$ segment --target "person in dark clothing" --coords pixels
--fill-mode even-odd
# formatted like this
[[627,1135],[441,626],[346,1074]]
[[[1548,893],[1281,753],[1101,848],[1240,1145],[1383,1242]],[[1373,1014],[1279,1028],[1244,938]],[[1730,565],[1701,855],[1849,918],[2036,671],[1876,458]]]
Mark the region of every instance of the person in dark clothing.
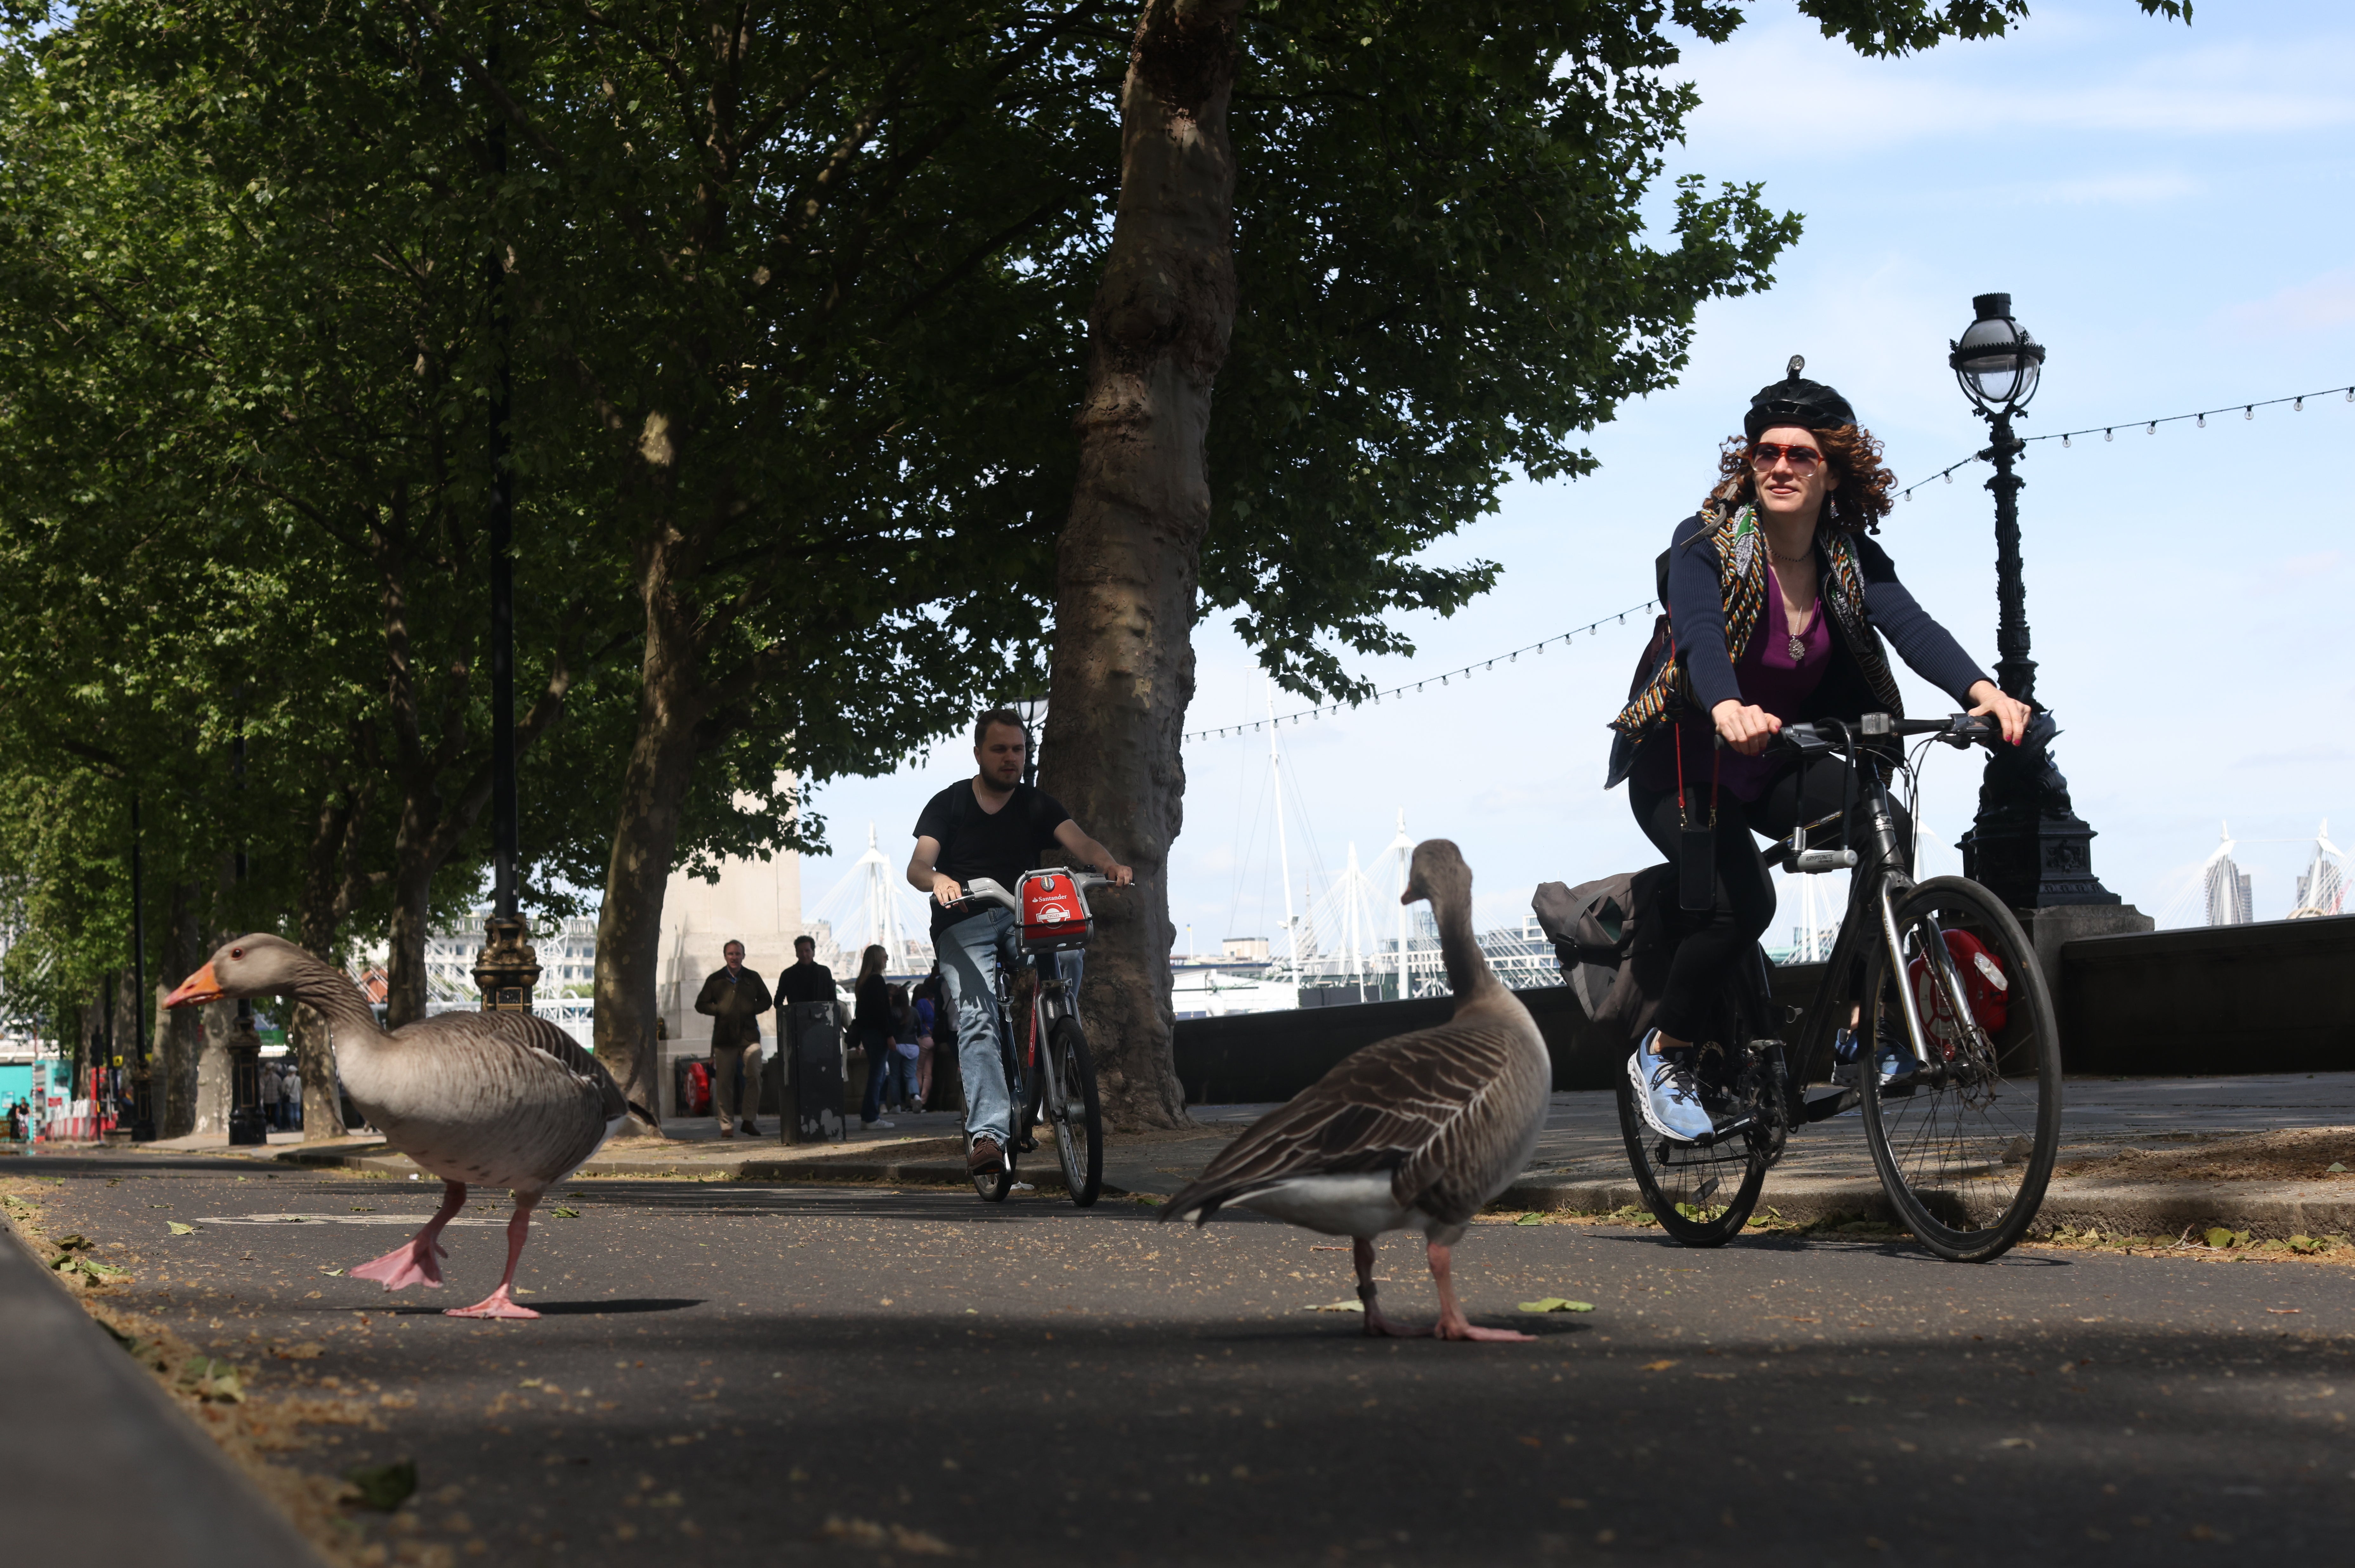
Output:
[[915,825],[916,847],[906,873],[911,884],[934,899],[932,926],[946,1003],[938,1027],[954,1027],[967,1110],[968,1164],[976,1172],[1002,1167],[1014,1114],[998,1061],[1001,1025],[995,1000],[994,966],[1014,955],[1016,920],[1012,912],[995,903],[967,900],[964,883],[986,876],[1011,891],[1049,846],[1059,846],[1076,861],[1096,867],[1118,887],[1132,883],[1135,873],[1084,831],[1052,796],[1019,781],[1028,754],[1028,734],[1016,712],[1000,708],[980,715],[975,729],[975,777],[942,790],[928,802]]
[[815,940],[807,934],[798,936],[793,944],[796,961],[780,973],[775,990],[776,1004],[781,1008],[805,1002],[837,1000],[837,985],[829,968],[815,962]]
[[772,1007],[768,989],[757,973],[743,967],[744,947],[731,940],[723,946],[723,967],[709,976],[695,1005],[697,1011],[713,1018],[711,1040],[714,1107],[722,1138],[733,1138],[737,1115],[741,1115],[746,1136],[760,1136],[756,1117],[760,1095],[761,1064],[759,1018]]
[[867,1052],[868,1075],[861,1107],[861,1127],[893,1127],[895,1124],[879,1119],[885,1088],[892,1072],[894,1057],[892,1011],[884,971],[889,958],[886,949],[879,944],[866,947],[855,989],[854,1036]]
[[[1718,485],[1699,514],[1679,525],[1657,570],[1665,612],[1631,699],[1617,719],[1607,788],[1626,781],[1638,826],[1673,864],[1686,853],[1687,829],[1706,829],[1715,891],[1709,910],[1687,912],[1653,1029],[1627,1066],[1646,1119],[1662,1136],[1694,1138],[1710,1128],[1691,1077],[1692,1052],[1709,1027],[1732,965],[1752,948],[1773,918],[1775,893],[1754,835],[1780,839],[1841,809],[1839,768],[1797,769],[1796,758],[1765,750],[1785,723],[1903,710],[1881,638],[1917,673],[1975,714],[1998,716],[2007,741],[2019,743],[2031,710],[1999,689],[1899,581],[1890,556],[1868,535],[1890,511],[1893,478],[1881,464],[1881,447],[1832,388],[1800,379],[1796,357],[1786,378],[1753,398],[1742,438],[1725,443]],[[1809,832],[1812,846],[1835,847],[1838,822]],[[1857,869],[1854,886],[1869,886],[1870,866]],[[1910,843],[1911,823],[1898,822],[1899,842]]]

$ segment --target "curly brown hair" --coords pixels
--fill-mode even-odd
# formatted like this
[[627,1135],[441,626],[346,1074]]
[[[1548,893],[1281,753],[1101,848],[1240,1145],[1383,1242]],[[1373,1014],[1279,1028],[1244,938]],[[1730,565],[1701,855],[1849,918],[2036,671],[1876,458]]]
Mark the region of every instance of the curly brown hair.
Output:
[[[1896,477],[1881,464],[1882,444],[1866,430],[1852,424],[1812,431],[1839,482],[1827,496],[1823,522],[1849,532],[1874,532],[1891,508]],[[1721,481],[1710,494],[1710,501],[1731,507],[1754,503],[1754,477],[1749,462],[1753,444],[1745,436],[1733,436],[1722,444],[1720,462]]]

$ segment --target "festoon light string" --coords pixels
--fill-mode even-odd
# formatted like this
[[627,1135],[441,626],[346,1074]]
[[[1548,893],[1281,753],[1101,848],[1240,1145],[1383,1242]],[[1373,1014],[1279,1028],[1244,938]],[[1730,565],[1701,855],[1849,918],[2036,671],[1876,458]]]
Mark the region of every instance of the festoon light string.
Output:
[[[2303,411],[2305,401],[2342,392],[2344,400],[2355,404],[2355,386],[2326,388],[2320,390],[2158,418],[2128,421],[2059,432],[2048,432],[2021,439],[2021,445],[2059,440],[2065,448],[2072,446],[2074,436],[2100,433],[2110,443],[2118,430],[2141,430],[2147,434],[2155,434],[2160,426],[2189,421],[2195,421],[2195,428],[2204,428],[2207,418],[2240,409],[2246,420],[2253,420],[2255,410],[2290,404],[2295,411]],[[1952,484],[1952,475],[1973,463],[1988,460],[1987,452],[1980,452],[1960,460],[1897,493],[1900,499],[1910,499],[1913,491],[1940,481]]]
[[1447,687],[1455,678],[1469,678],[1473,674],[1491,670],[1498,663],[1513,664],[1523,652],[1540,656],[1552,644],[1567,645],[1578,635],[1598,635],[1606,625],[1625,624],[1630,615],[1639,615],[1657,610],[1657,601],[1649,601],[1530,645],[1421,679],[1374,691],[1360,699],[1331,703],[1269,719],[1188,732],[1181,738],[1186,741],[1260,732],[1272,725],[1296,724],[1371,702],[1421,692],[1428,686]]
[[[1605,625],[1624,624],[1628,617],[1657,610],[1657,601],[1647,602],[1540,642],[1424,678],[1374,691],[1364,699],[1326,704],[1273,718],[1188,732],[1181,738],[1187,741],[1256,733],[1274,725],[1297,724],[1371,702],[1422,692],[1428,685],[1448,686],[1452,680],[1491,670],[1498,662],[1514,663],[1521,653],[1541,654],[1551,644],[1568,645],[1575,636],[1598,635]],[[2290,404],[2295,411],[2303,411],[2306,400],[2342,393],[2345,400],[2355,404],[2355,386],[2345,386],[2163,417],[2131,421],[2026,437],[2022,445],[2058,440],[2067,449],[2075,437],[2100,433],[2112,442],[2117,430],[2140,430],[2153,435],[2160,426],[2189,421],[2202,429],[2208,417],[2228,413],[2236,408],[2253,421],[2255,410]],[[1913,491],[1941,480],[1952,484],[1952,475],[1976,462],[1987,461],[1984,452],[1970,455],[1896,493],[1900,498],[1910,498]]]

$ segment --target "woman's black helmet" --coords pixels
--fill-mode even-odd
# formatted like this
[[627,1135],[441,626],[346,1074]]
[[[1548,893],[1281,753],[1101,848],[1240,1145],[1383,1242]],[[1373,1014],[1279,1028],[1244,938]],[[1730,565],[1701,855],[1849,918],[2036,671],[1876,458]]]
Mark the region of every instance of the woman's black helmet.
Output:
[[1767,429],[1788,425],[1814,430],[1858,424],[1851,405],[1832,387],[1801,378],[1805,357],[1794,355],[1790,360],[1785,379],[1762,389],[1753,398],[1744,422],[1745,436],[1754,443]]

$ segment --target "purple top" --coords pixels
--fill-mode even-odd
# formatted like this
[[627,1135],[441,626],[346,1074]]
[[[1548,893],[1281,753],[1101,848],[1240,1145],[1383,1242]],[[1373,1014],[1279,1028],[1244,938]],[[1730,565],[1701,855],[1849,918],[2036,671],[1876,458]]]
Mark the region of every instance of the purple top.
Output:
[[[1797,718],[1801,706],[1823,680],[1831,661],[1832,643],[1820,596],[1815,602],[1806,632],[1800,638],[1804,654],[1795,660],[1790,654],[1791,633],[1778,577],[1769,595],[1764,624],[1756,629],[1742,659],[1733,667],[1742,700],[1789,722]],[[1707,788],[1714,761],[1721,790],[1746,802],[1757,799],[1786,760],[1772,752],[1753,758],[1715,748],[1713,725],[1704,714],[1679,726],[1685,751],[1684,768],[1687,785]],[[1668,791],[1676,788],[1676,758],[1667,746],[1646,746],[1632,775],[1647,789]]]

